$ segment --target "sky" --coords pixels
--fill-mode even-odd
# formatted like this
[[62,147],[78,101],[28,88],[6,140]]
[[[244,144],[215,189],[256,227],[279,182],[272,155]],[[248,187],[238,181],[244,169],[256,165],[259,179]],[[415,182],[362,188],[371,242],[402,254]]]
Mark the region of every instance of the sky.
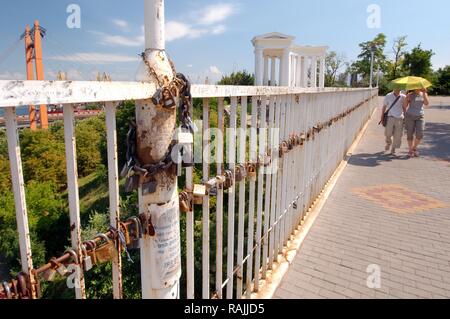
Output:
[[[232,0],[166,0],[165,8],[166,28],[166,47],[179,72],[185,73],[194,83],[203,83],[207,76],[212,83],[220,79],[222,75],[241,70],[254,71],[254,56],[251,41],[254,36],[272,32],[278,32],[295,36],[298,45],[327,45],[332,50],[345,55],[348,61],[355,60],[359,52],[358,43],[370,40],[381,32],[387,35],[386,55],[391,56],[393,39],[407,34],[408,50],[420,44],[426,49],[432,49],[435,53],[432,62],[435,69],[450,64],[450,1],[444,0]],[[0,79],[25,79],[24,44],[19,39],[26,25],[38,19],[47,32],[43,42],[45,79],[54,80],[58,71],[66,71],[70,80],[93,80],[97,72],[106,72],[116,81],[135,81],[140,62],[138,55],[144,50],[143,13],[143,0],[3,0],[0,15]],[[80,28],[69,28],[67,22],[73,11],[68,10],[73,3],[80,8]]]

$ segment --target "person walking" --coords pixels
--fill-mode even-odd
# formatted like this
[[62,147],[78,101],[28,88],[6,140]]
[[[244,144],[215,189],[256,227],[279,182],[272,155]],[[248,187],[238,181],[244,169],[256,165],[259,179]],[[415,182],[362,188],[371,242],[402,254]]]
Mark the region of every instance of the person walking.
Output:
[[407,97],[397,89],[392,92],[386,95],[383,106],[382,115],[382,121],[385,113],[388,112],[387,117],[388,115],[387,122],[385,129],[386,143],[385,151],[391,150],[391,155],[396,155],[396,150],[401,147],[403,133],[404,121],[404,103]]
[[408,94],[405,99],[403,107],[405,112],[405,125],[407,134],[407,138],[409,147],[409,151],[408,155],[411,157],[419,157],[418,147],[422,141],[425,127],[424,112],[424,106],[429,106],[429,99],[428,94],[426,89],[416,89]]

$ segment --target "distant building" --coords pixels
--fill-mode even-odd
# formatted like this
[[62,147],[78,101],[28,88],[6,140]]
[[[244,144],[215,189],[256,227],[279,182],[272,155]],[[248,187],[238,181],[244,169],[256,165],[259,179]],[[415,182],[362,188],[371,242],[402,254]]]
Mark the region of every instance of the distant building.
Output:
[[325,59],[328,46],[301,46],[294,43],[295,37],[275,32],[257,36],[252,40],[255,50],[255,85],[283,86],[298,87],[318,87],[323,88],[325,85]]

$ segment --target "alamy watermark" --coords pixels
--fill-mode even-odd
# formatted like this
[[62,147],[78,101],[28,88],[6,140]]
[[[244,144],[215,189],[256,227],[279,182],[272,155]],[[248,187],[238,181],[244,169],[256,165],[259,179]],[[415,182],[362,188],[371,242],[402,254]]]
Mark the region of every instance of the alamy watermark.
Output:
[[69,6],[68,4],[66,11],[69,15],[66,20],[66,24],[69,29],[80,29],[81,27],[81,8],[79,5],[75,4],[70,4]]
[[381,287],[381,267],[376,264],[372,264],[367,267],[366,271],[369,275],[367,278],[366,283],[367,287],[371,289],[380,289]]
[[380,5],[376,4],[372,4],[367,7],[367,13],[369,13],[369,15],[366,22],[368,28],[371,29],[380,29],[381,27],[381,9]]

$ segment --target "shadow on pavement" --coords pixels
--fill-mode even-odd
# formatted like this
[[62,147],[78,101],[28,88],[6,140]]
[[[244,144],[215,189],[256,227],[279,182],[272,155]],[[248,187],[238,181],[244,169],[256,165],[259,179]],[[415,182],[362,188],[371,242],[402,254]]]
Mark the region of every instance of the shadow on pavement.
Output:
[[355,154],[352,155],[348,162],[349,165],[361,166],[370,167],[375,167],[381,165],[385,162],[390,162],[396,160],[408,160],[408,156],[399,156],[401,155],[393,156],[384,152],[377,152],[379,153],[371,154],[367,153]]
[[431,123],[426,123],[425,135],[422,147],[421,148],[421,156],[432,159],[444,160],[450,162],[450,124],[442,123],[433,123],[429,122]]

